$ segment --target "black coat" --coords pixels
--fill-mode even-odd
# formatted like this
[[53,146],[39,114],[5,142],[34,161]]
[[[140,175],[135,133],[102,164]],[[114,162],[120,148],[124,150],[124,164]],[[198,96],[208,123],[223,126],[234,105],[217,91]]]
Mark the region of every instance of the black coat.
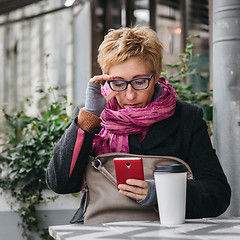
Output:
[[[163,155],[179,157],[188,163],[192,170],[195,178],[194,180],[188,180],[187,191],[186,218],[192,218],[213,217],[218,216],[226,210],[230,202],[231,190],[212,145],[209,137],[206,124],[203,118],[203,113],[202,109],[194,105],[181,101],[177,101],[176,110],[173,116],[167,119],[158,122],[152,125],[150,130],[142,142],[138,141],[137,135],[129,135],[129,145],[130,153],[149,155]],[[47,172],[47,183],[52,190],[58,193],[71,193],[80,191],[82,184],[83,175],[88,157],[91,153],[92,143],[95,134],[100,128],[91,133],[85,131],[84,141],[74,168],[70,178],[69,175],[73,152],[79,127],[76,124],[75,118],[72,123],[55,148],[53,157],[49,164]],[[79,109],[76,109],[75,116],[77,116]]]

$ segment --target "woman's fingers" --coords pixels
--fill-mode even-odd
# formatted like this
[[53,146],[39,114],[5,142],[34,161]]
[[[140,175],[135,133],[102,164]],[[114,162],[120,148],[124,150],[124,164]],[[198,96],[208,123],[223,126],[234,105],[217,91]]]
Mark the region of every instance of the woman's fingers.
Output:
[[128,179],[127,182],[127,184],[122,184],[118,185],[119,190],[119,194],[120,193],[131,198],[133,198],[139,201],[139,200],[143,200],[146,196],[148,191],[148,185],[147,181],[141,180],[132,179]]
[[129,179],[125,182],[129,185],[135,186],[145,189],[149,188],[148,187],[148,182],[144,180],[133,179]]
[[97,75],[90,79],[89,81],[92,82],[100,84],[103,82],[101,81],[106,81],[114,79],[114,76],[110,75],[102,74],[104,75]]

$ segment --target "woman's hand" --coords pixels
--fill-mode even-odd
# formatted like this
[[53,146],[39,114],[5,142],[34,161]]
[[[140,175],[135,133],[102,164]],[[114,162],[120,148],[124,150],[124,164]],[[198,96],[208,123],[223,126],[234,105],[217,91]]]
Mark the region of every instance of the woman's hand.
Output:
[[[111,75],[103,74],[104,75],[99,75],[95,76],[89,80],[91,81],[89,82],[93,82],[99,84],[100,84],[104,81],[108,81],[114,79],[115,77]],[[111,91],[110,94],[108,94],[105,98],[107,103],[112,99],[119,93],[115,91]]]
[[127,182],[127,184],[120,184],[118,185],[119,191],[119,193],[126,196],[134,199],[138,201],[145,199],[146,196],[148,192],[148,182],[143,180],[129,179],[125,182]]
[[114,76],[105,74],[101,75],[97,75],[90,79],[89,81],[92,82],[100,84],[104,81],[108,81],[114,79]]
[[105,98],[101,93],[101,85],[102,81],[106,81],[110,80],[114,78],[114,76],[106,75],[97,75],[99,76],[94,76],[94,77],[90,79],[86,93],[86,98],[85,105],[84,109],[89,112],[98,116],[100,116],[101,113],[105,107],[108,102],[115,97],[118,93],[118,92],[111,91],[110,94],[108,94]]

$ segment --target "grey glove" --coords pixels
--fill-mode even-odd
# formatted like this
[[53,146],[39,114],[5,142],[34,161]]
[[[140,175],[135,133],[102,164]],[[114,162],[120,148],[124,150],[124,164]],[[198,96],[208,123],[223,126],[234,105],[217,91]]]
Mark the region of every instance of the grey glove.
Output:
[[101,113],[104,109],[107,103],[105,98],[104,97],[101,93],[101,85],[93,82],[89,82],[88,85],[86,93],[85,107],[83,109],[99,117]]

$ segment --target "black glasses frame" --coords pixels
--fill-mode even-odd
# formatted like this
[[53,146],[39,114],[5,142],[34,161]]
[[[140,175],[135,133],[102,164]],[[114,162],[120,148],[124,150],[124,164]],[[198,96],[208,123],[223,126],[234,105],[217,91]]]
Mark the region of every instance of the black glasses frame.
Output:
[[[131,83],[132,88],[136,90],[143,90],[148,88],[149,86],[150,81],[154,75],[154,71],[149,77],[145,77],[135,78],[129,81],[121,79],[116,79],[107,81],[111,90],[121,92],[121,91],[125,91],[127,88],[129,83],[130,85]],[[133,84],[132,83],[133,81],[138,80],[140,79],[146,79],[148,80],[148,84],[145,88],[139,89],[134,88]],[[115,82],[113,81],[118,81],[125,82],[126,84],[125,88],[121,90],[116,90],[112,89],[111,85],[110,84],[111,82]]]

